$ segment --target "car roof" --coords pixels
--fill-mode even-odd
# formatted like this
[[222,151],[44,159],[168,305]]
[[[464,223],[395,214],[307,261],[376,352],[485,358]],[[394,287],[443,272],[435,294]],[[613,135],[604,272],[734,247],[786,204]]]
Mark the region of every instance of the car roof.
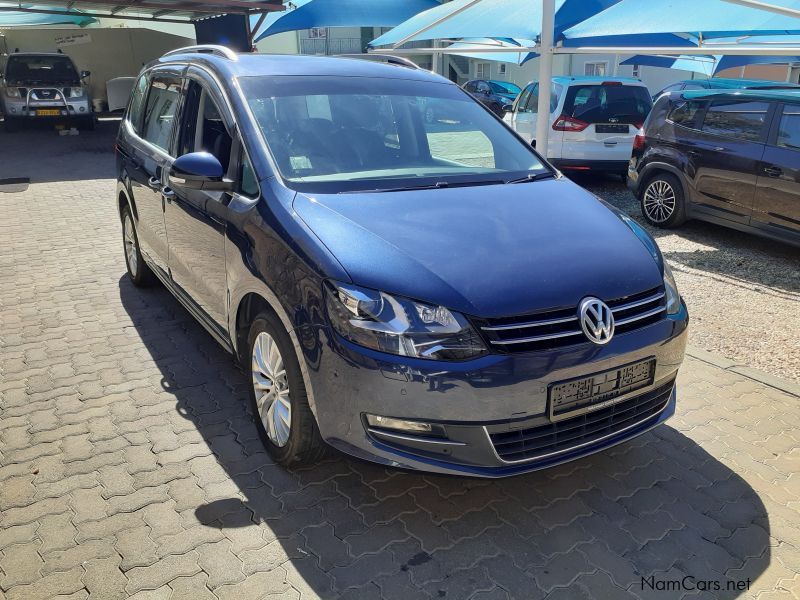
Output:
[[780,101],[800,102],[800,87],[796,90],[789,89],[773,90],[749,90],[745,89],[733,90],[694,90],[679,92],[671,92],[671,96],[676,95],[684,99],[691,100],[699,100],[719,98],[722,99],[736,99],[736,98],[753,100]]
[[794,84],[790,82],[777,82],[768,80],[750,79],[722,78],[714,77],[707,79],[703,79],[685,80],[679,83],[689,84],[690,83],[700,83],[707,84],[713,88],[724,88],[745,89],[749,87],[772,86],[778,86],[787,88],[791,88],[795,87],[800,89],[800,85]]
[[150,64],[192,63],[204,65],[219,73],[229,77],[272,76],[323,76],[392,78],[434,82],[439,83],[451,83],[447,79],[423,69],[415,69],[406,66],[356,58],[294,55],[281,55],[246,53],[237,54],[235,60],[214,54],[189,52],[172,54],[163,57]]

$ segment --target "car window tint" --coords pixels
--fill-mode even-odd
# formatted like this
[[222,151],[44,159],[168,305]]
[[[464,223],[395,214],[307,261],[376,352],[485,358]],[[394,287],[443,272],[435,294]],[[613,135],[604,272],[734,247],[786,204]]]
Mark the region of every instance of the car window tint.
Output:
[[171,137],[175,122],[175,117],[180,96],[180,81],[170,78],[155,78],[152,83],[148,94],[144,118],[143,131],[143,138],[164,151],[169,152]]
[[751,141],[760,141],[765,124],[769,104],[762,102],[744,102],[733,100],[729,101],[716,101],[707,109],[702,129],[705,133],[734,137]]
[[137,133],[141,133],[141,115],[143,103],[148,84],[148,80],[146,75],[142,75],[137,81],[134,86],[127,114],[127,119],[133,128]]
[[685,127],[696,128],[697,126],[696,120],[702,107],[702,103],[691,101],[678,101],[673,107],[668,115],[667,119],[675,124],[680,125]]
[[529,112],[536,113],[538,106],[539,85],[537,82],[533,87],[529,96],[527,97],[525,106],[523,108],[524,112]]
[[563,114],[587,123],[600,123],[617,122],[633,124],[639,124],[643,123],[652,107],[652,101],[647,88],[637,85],[579,85],[568,87],[564,105]]
[[237,192],[245,196],[252,197],[258,197],[259,191],[257,180],[254,170],[250,161],[246,154],[242,151],[239,163],[239,169],[237,187]]
[[214,99],[207,91],[203,90],[199,101],[193,151],[198,152],[207,152],[212,154],[220,161],[224,172],[227,172],[230,161],[232,146],[232,139],[227,131],[218,106]]
[[800,150],[800,106],[784,106],[779,126],[777,141],[777,145],[783,147],[795,150]]
[[534,86],[528,84],[520,94],[517,99],[515,103],[515,110],[518,111],[524,110],[525,105],[526,107],[527,100]]

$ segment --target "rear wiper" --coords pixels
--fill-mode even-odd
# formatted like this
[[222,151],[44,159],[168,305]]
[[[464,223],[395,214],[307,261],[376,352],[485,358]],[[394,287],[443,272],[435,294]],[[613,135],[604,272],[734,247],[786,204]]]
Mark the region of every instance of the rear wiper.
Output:
[[504,184],[513,184],[531,182],[543,179],[555,178],[554,174],[550,172],[544,172],[540,173],[530,173],[523,177],[518,178],[505,181]]
[[474,182],[451,182],[443,181],[432,184],[427,184],[415,186],[409,186],[390,188],[381,188],[362,190],[352,190],[340,192],[340,194],[349,193],[383,193],[420,190],[433,189],[439,189],[453,187],[464,187],[486,185],[494,185],[507,183],[503,180],[486,180]]

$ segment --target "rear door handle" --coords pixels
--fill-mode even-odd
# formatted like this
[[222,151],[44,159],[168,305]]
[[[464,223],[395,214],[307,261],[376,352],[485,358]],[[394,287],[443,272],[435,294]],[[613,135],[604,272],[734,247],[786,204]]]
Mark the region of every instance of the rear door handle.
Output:
[[782,176],[783,172],[781,168],[772,166],[773,167],[765,167],[764,172],[767,176],[775,178]]
[[170,188],[165,186],[161,190],[161,192],[164,197],[169,204],[175,196],[176,196],[175,191]]
[[148,180],[148,185],[150,188],[158,190],[161,186],[161,180],[155,177],[150,177]]

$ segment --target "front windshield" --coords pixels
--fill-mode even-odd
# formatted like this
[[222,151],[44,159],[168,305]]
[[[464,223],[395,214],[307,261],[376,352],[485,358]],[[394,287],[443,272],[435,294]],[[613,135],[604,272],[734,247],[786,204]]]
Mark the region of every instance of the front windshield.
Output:
[[66,56],[16,56],[12,55],[8,60],[6,70],[7,79],[12,82],[39,84],[75,84],[79,83],[79,77],[71,60]]
[[496,81],[490,81],[489,83],[491,87],[493,92],[503,94],[511,94],[516,95],[520,93],[521,89],[513,83]]
[[244,77],[241,82],[244,93],[283,178],[294,189],[330,193],[438,185],[464,185],[505,181],[530,174],[549,172],[532,149],[509,131],[504,124],[455,85],[389,78],[306,76]]

